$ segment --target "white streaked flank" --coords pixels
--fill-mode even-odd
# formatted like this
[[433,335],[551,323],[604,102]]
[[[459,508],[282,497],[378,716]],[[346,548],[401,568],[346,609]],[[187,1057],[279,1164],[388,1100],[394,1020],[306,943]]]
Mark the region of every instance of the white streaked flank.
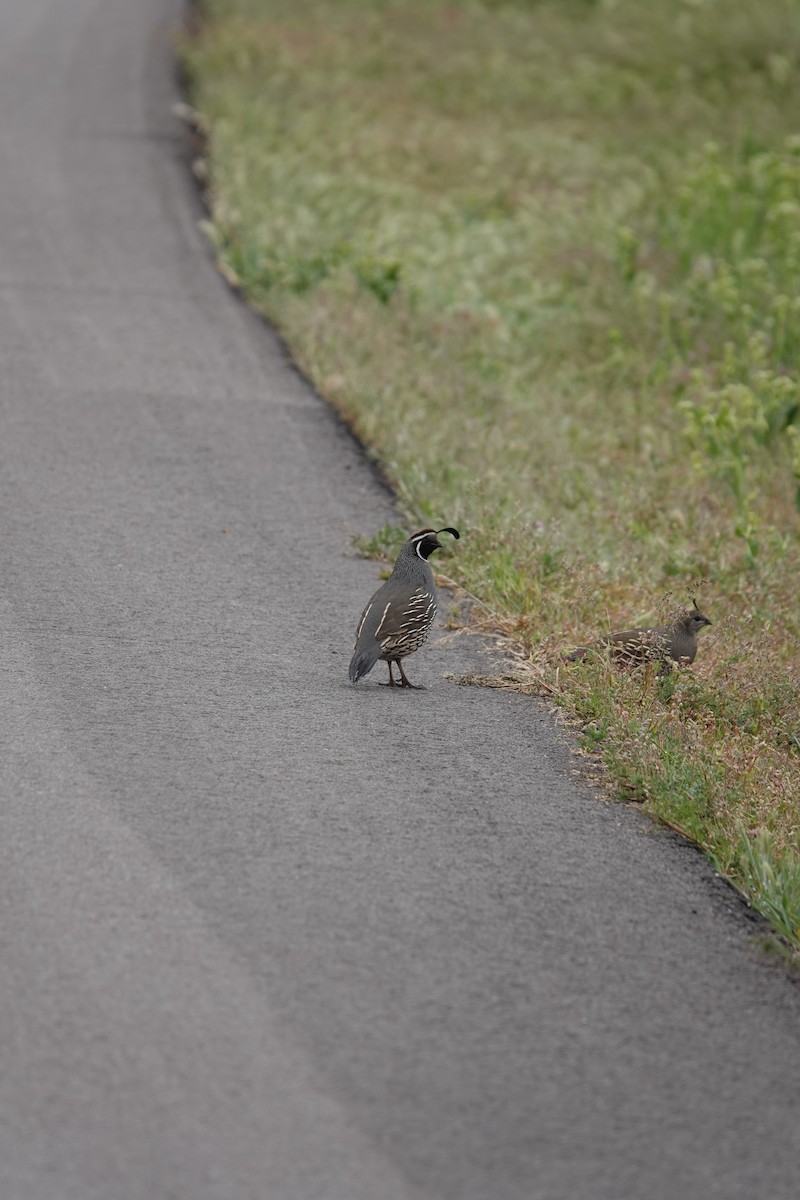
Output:
[[375,635],[376,639],[377,640],[381,630],[383,623],[386,618],[388,612],[391,607],[391,600],[386,605],[380,621],[377,627]]
[[371,600],[365,609],[358,627],[356,635],[356,644],[360,636],[368,615],[373,605]]

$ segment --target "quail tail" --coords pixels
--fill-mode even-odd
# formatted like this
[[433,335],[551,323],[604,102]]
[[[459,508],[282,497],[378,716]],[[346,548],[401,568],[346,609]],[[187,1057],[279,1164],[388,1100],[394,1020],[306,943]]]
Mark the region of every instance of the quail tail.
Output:
[[349,667],[349,678],[352,683],[356,683],[364,676],[370,672],[378,660],[381,652],[381,646],[377,642],[372,646],[366,649],[357,649],[353,655]]

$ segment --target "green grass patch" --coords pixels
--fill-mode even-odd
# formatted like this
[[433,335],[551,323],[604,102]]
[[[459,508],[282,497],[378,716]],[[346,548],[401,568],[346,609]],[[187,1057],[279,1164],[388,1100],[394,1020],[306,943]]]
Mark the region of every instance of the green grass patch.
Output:
[[[620,791],[693,837],[797,946],[800,942],[796,900],[800,853],[800,513],[800,10],[794,0],[595,0],[450,0],[207,0],[204,20],[183,49],[193,101],[209,127],[211,234],[225,271],[284,333],[300,365],[351,424],[395,484],[410,523],[456,524],[466,536],[442,568],[481,600],[487,619],[521,647],[520,678],[538,681],[584,726],[587,742],[605,758]],[[694,593],[713,620],[693,669],[672,677],[614,672],[598,661],[565,667],[563,650],[607,630],[655,617]],[[398,534],[385,529],[377,541],[387,551]]]

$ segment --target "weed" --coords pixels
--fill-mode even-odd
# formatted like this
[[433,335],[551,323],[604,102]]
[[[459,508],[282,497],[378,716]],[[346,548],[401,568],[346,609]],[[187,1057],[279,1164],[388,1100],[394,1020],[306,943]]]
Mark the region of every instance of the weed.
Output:
[[776,852],[772,837],[768,829],[760,828],[751,835],[740,822],[738,826],[740,840],[742,877],[747,894],[754,906],[767,916],[778,930],[794,944],[800,943],[800,863],[796,855]]

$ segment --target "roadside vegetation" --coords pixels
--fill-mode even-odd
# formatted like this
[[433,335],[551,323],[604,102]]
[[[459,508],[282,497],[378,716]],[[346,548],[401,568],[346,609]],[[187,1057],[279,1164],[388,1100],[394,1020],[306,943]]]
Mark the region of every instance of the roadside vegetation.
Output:
[[[299,365],[351,424],[396,487],[410,524],[456,524],[466,535],[442,569],[482,602],[475,611],[517,647],[513,685],[542,690],[580,726],[585,744],[603,758],[615,790],[697,841],[793,946],[800,947],[800,13],[796,0],[472,0],[208,0],[184,51],[191,100],[207,134],[211,236],[226,274],[283,333]],[[652,621],[694,596],[711,619],[693,668],[670,675],[613,669],[600,658],[566,666],[563,651],[611,629]],[[393,551],[403,533],[388,528],[369,549]]]

